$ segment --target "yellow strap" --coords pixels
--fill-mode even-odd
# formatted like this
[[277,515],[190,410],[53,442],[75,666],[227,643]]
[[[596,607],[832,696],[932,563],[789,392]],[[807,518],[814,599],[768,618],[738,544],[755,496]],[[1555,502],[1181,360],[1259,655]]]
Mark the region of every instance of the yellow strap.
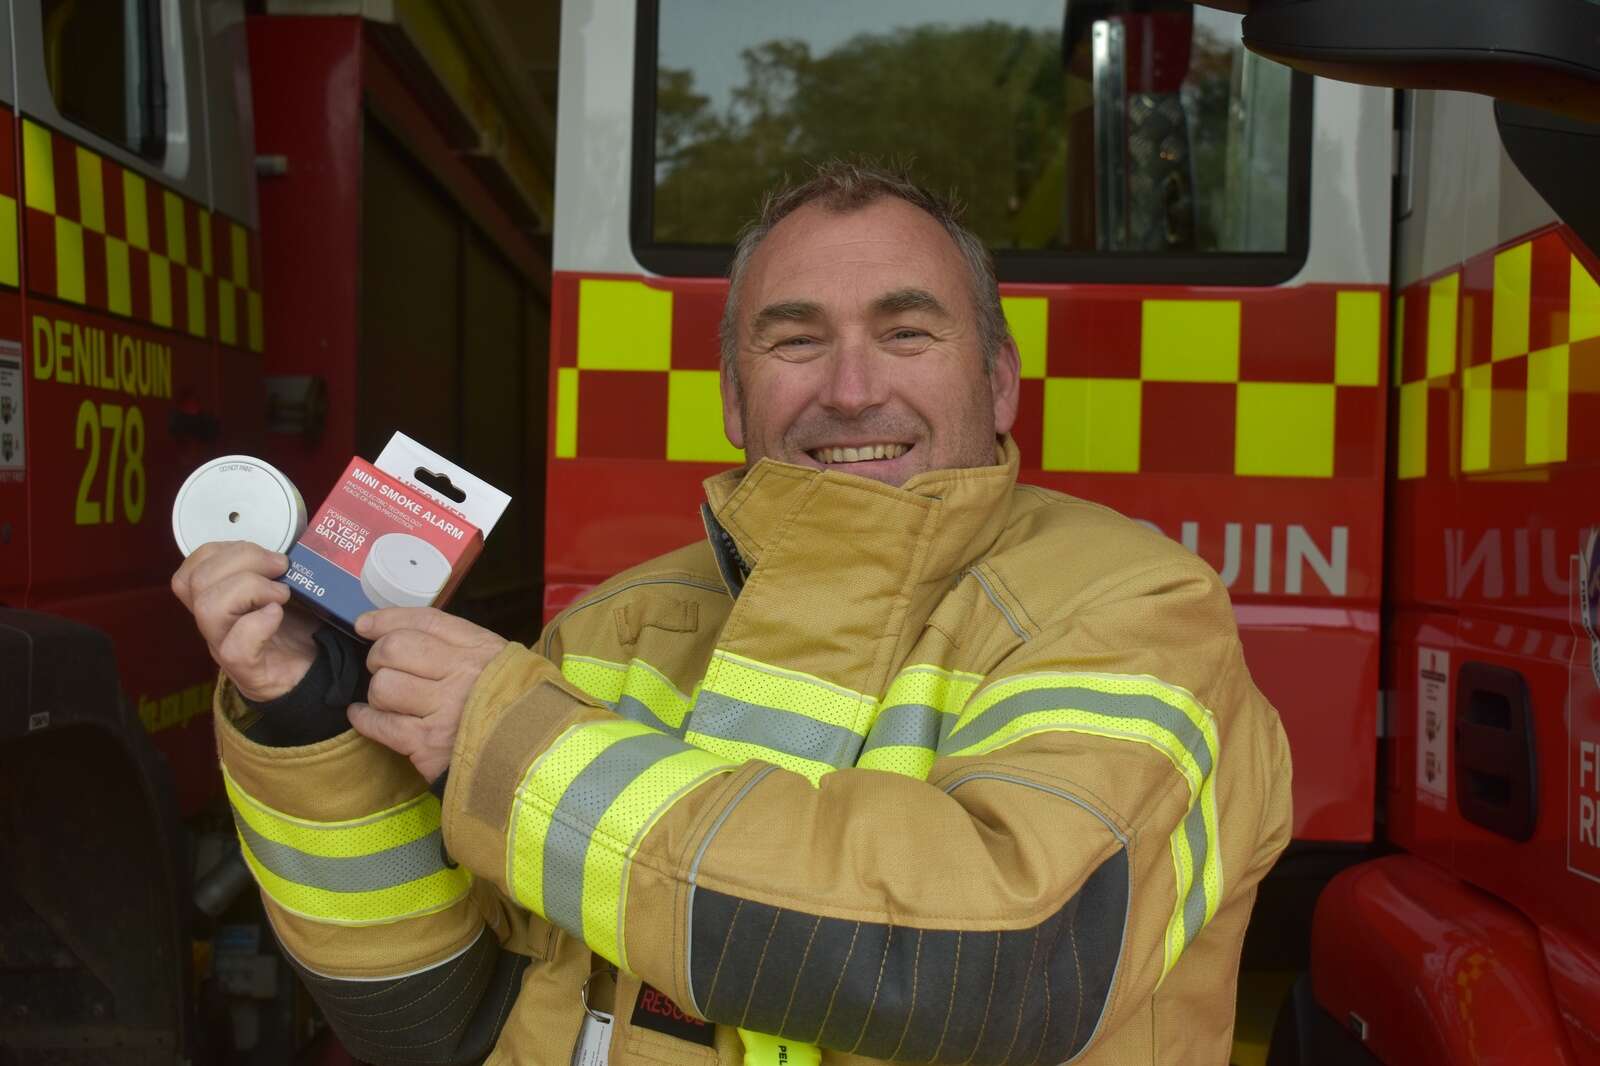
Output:
[[743,1060],[744,1066],[821,1066],[821,1049],[812,1045],[739,1028],[738,1032],[745,1049]]

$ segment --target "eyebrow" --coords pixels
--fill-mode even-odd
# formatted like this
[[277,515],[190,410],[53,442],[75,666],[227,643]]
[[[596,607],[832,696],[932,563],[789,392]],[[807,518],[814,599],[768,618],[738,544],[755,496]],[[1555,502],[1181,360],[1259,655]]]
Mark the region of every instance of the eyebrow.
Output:
[[815,321],[824,317],[821,305],[815,302],[795,300],[779,302],[765,306],[752,317],[751,324],[751,332],[753,336],[758,336],[770,328],[781,323]]
[[926,290],[915,288],[906,288],[893,291],[877,298],[872,305],[874,311],[881,314],[893,314],[917,311],[924,311],[950,318],[950,313],[934,295]]

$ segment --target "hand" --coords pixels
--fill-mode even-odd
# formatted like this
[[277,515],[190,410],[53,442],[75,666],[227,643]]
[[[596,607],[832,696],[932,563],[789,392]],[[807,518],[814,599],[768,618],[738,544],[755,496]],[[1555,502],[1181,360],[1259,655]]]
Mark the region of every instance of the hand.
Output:
[[508,642],[492,632],[434,608],[389,608],[363,614],[357,621],[357,634],[374,641],[366,662],[371,673],[367,704],[352,704],[348,714],[355,731],[409,758],[424,779],[432,782],[447,768],[467,698],[482,672]]
[[205,543],[185,560],[170,580],[173,592],[191,613],[213,659],[230,678],[243,696],[259,703],[281,696],[299,683],[316,659],[316,648],[312,637],[320,624],[305,612],[285,610],[291,594],[287,585],[275,580],[288,570],[288,557],[242,541]]

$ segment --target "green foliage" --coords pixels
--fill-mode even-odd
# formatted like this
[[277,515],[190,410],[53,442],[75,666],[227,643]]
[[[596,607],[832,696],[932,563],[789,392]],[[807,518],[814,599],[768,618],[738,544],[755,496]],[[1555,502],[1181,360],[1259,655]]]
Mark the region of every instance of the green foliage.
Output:
[[[909,164],[918,182],[938,191],[955,191],[968,206],[967,223],[994,247],[1017,246],[1020,213],[1044,173],[1061,169],[1064,152],[1064,80],[1058,35],[992,21],[964,26],[925,25],[857,36],[819,57],[803,41],[771,40],[742,51],[745,80],[732,91],[730,105],[719,114],[707,96],[695,92],[691,70],[662,69],[658,76],[656,239],[664,243],[728,243],[755,212],[762,194],[786,178],[802,180],[809,165],[832,158],[866,157]],[[1046,243],[1055,236],[1053,222],[1028,224],[1029,245]]]

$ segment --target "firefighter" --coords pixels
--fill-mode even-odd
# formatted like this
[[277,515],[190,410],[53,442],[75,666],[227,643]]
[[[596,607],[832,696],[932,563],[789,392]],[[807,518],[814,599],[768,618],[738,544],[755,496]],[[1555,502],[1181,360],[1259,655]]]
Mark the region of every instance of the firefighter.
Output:
[[706,482],[705,540],[616,576],[554,620],[532,649],[433,609],[388,609],[361,618],[366,670],[349,640],[285,613],[284,557],[234,543],[201,549],[173,577],[224,672],[217,697],[218,747],[242,842],[280,942],[352,1052],[373,1062],[753,1062],[1226,1063],[1240,948],[1257,883],[1286,843],[1291,826],[1289,752],[1277,715],[1248,677],[1226,592],[1210,568],[1173,542],[1098,505],[1016,483],[1019,367],[987,253],[950,206],[892,173],[837,163],[771,200],[737,247],[723,329],[725,428],[749,463]]

